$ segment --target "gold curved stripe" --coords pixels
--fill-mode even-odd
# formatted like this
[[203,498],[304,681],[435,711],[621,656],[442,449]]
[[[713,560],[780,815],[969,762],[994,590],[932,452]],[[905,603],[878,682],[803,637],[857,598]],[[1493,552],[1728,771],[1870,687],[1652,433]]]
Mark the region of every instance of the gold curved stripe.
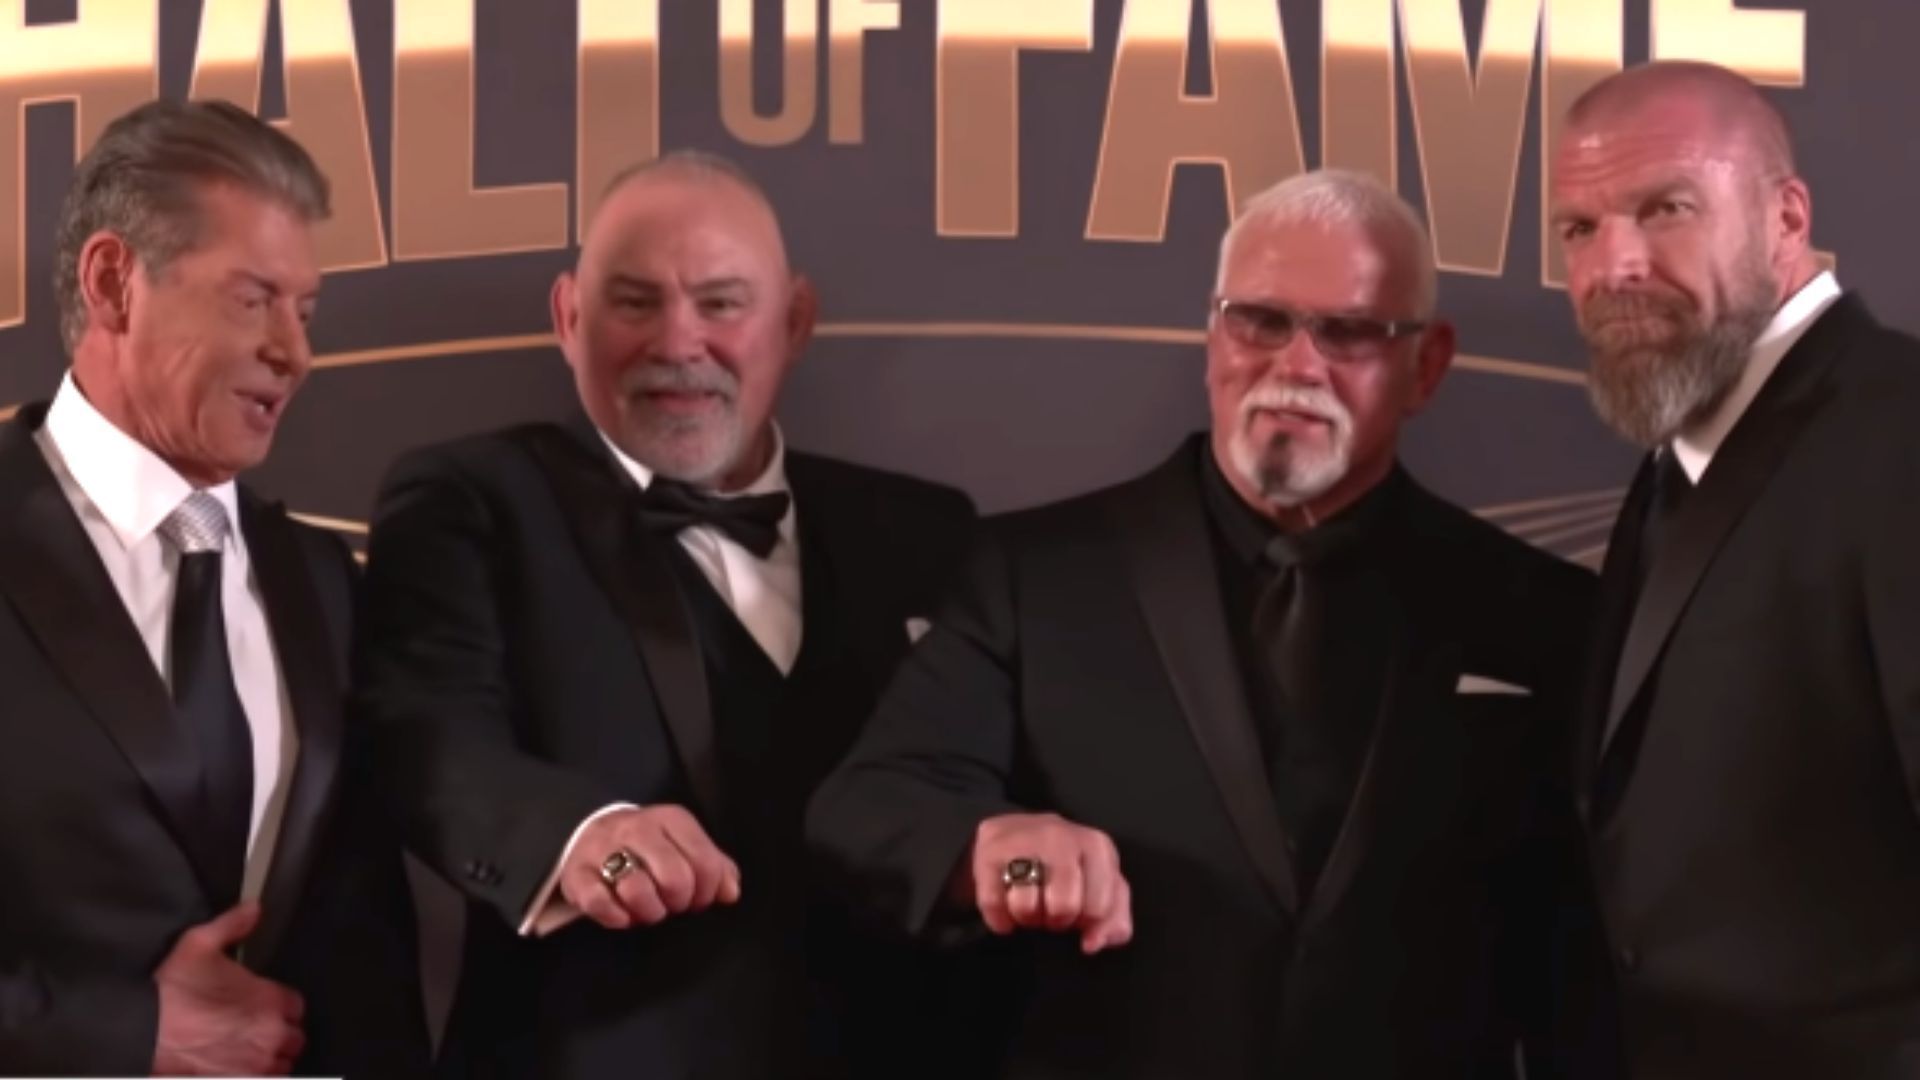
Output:
[[[1065,340],[1118,343],[1192,346],[1204,343],[1205,331],[1176,328],[1030,323],[946,322],[842,322],[821,324],[815,329],[818,338],[870,338]],[[457,339],[329,353],[315,357],[315,368],[335,368],[455,356],[507,352],[554,346],[556,338],[550,332]],[[1464,354],[1456,356],[1454,366],[1478,372],[1584,387],[1586,379],[1581,372],[1525,361]],[[18,405],[0,406],[0,421],[12,416]]]
[[1610,531],[1613,522],[1609,519],[1603,518],[1593,521],[1527,537],[1528,542],[1538,545],[1546,546],[1583,536],[1591,536],[1601,531]]
[[1514,535],[1526,537],[1549,529],[1596,521],[1611,521],[1619,512],[1619,504],[1610,501],[1567,512],[1507,521],[1505,527]]
[[1603,543],[1570,554],[1566,557],[1571,561],[1585,565],[1591,568],[1598,569],[1608,549],[1608,544]]
[[1580,505],[1623,499],[1626,488],[1610,488],[1476,508],[1473,512],[1480,517],[1491,520],[1521,515],[1536,511],[1562,509]]
[[290,511],[289,516],[305,523],[333,531],[350,533],[364,537],[369,531],[367,523],[353,520],[336,518],[294,511]]

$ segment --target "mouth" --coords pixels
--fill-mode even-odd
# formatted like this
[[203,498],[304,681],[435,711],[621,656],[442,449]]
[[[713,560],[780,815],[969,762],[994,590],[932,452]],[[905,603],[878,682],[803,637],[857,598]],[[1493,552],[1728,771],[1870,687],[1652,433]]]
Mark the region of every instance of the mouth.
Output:
[[284,392],[239,390],[234,392],[240,403],[243,417],[257,430],[271,432],[281,416],[288,398]]
[[726,396],[715,391],[695,390],[644,390],[638,395],[651,408],[660,412],[677,415],[697,414],[716,410],[724,407],[727,401]]
[[1335,424],[1331,419],[1315,412],[1293,407],[1256,407],[1248,412],[1248,426],[1263,424],[1290,433],[1331,430]]

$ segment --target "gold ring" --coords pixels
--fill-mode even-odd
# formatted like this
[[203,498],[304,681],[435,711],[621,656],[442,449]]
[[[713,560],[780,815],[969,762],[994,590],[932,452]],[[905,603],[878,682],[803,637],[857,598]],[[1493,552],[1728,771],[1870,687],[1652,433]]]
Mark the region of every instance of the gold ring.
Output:
[[1003,886],[1010,888],[1015,886],[1028,885],[1039,887],[1045,885],[1047,878],[1045,863],[1037,857],[1021,857],[1009,860],[1002,869],[1001,878]]

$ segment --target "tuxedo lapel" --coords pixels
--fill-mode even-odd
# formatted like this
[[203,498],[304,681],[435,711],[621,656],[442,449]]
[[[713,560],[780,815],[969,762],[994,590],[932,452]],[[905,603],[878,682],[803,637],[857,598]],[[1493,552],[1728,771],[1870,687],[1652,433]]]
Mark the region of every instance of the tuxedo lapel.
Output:
[[[877,694],[907,646],[903,617],[891,612],[881,589],[886,579],[879,569],[886,558],[872,524],[831,481],[815,471],[811,458],[790,452],[785,463],[794,506],[802,575],[802,647],[795,667],[850,662],[867,687]],[[820,716],[821,723],[838,727],[827,743],[848,742],[867,718],[862,715]]]
[[75,695],[105,729],[150,791],[163,817],[210,896],[219,854],[206,846],[210,831],[201,827],[200,763],[187,734],[177,725],[170,696],[119,596],[32,435],[44,420],[45,406],[30,406],[0,430],[0,588]]
[[594,429],[582,419],[566,432],[546,425],[522,429],[523,442],[548,478],[585,563],[628,625],[696,801],[709,812],[718,812],[722,797],[706,672],[692,618],[660,541],[638,526],[631,508],[632,490]]
[[1198,453],[1206,453],[1204,439],[1195,439],[1160,468],[1117,496],[1113,505],[1116,533],[1124,549],[1137,598],[1184,715],[1251,862],[1281,908],[1297,913],[1300,901],[1282,829],[1233,644],[1229,638],[1200,491]]
[[1640,557],[1639,536],[1651,497],[1654,460],[1650,454],[1642,461],[1611,530],[1601,575],[1596,627],[1578,715],[1579,719],[1575,783],[1582,817],[1591,820],[1596,816],[1595,794],[1600,775],[1601,752],[1608,725],[1612,691],[1627,630],[1633,614]]
[[1454,593],[1448,580],[1434,578],[1424,569],[1447,560],[1431,548],[1445,532],[1433,497],[1409,479],[1388,517],[1375,524],[1378,566],[1365,589],[1355,588],[1346,599],[1367,613],[1369,627],[1377,624],[1386,654],[1372,732],[1342,823],[1302,920],[1302,933],[1308,932],[1339,905],[1363,865],[1381,855],[1381,845],[1397,834],[1414,838],[1423,816],[1442,812],[1454,800],[1441,790],[1460,774],[1457,729],[1439,720],[1451,716],[1465,648],[1458,626],[1458,613],[1472,598]]
[[1805,334],[1789,353],[1733,429],[1663,535],[1660,550],[1648,554],[1652,560],[1629,623],[1609,697],[1602,758],[1614,747],[1621,727],[1699,583],[1724,541],[1765,487],[1805,425],[1831,395],[1830,368],[1844,349],[1848,336],[1866,316],[1850,294],[1835,303]]
[[241,522],[254,575],[259,588],[298,741],[296,761],[262,895],[262,919],[245,952],[248,965],[261,970],[271,962],[298,905],[331,815],[341,760],[343,732],[342,689],[335,648],[309,566],[291,522],[280,505],[264,503],[242,489]]

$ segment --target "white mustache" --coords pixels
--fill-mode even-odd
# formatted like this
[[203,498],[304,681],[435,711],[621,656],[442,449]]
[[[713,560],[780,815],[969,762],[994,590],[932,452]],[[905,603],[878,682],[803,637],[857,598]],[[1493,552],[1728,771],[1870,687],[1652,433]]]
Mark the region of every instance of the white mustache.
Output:
[[734,375],[716,364],[648,363],[634,369],[622,380],[623,390],[629,393],[665,392],[674,393],[712,393],[732,401],[737,395],[740,383]]
[[1336,433],[1343,433],[1351,427],[1351,416],[1337,398],[1328,388],[1269,382],[1256,385],[1240,402],[1239,415],[1243,423],[1256,411],[1285,409],[1307,412],[1323,418],[1331,424]]

